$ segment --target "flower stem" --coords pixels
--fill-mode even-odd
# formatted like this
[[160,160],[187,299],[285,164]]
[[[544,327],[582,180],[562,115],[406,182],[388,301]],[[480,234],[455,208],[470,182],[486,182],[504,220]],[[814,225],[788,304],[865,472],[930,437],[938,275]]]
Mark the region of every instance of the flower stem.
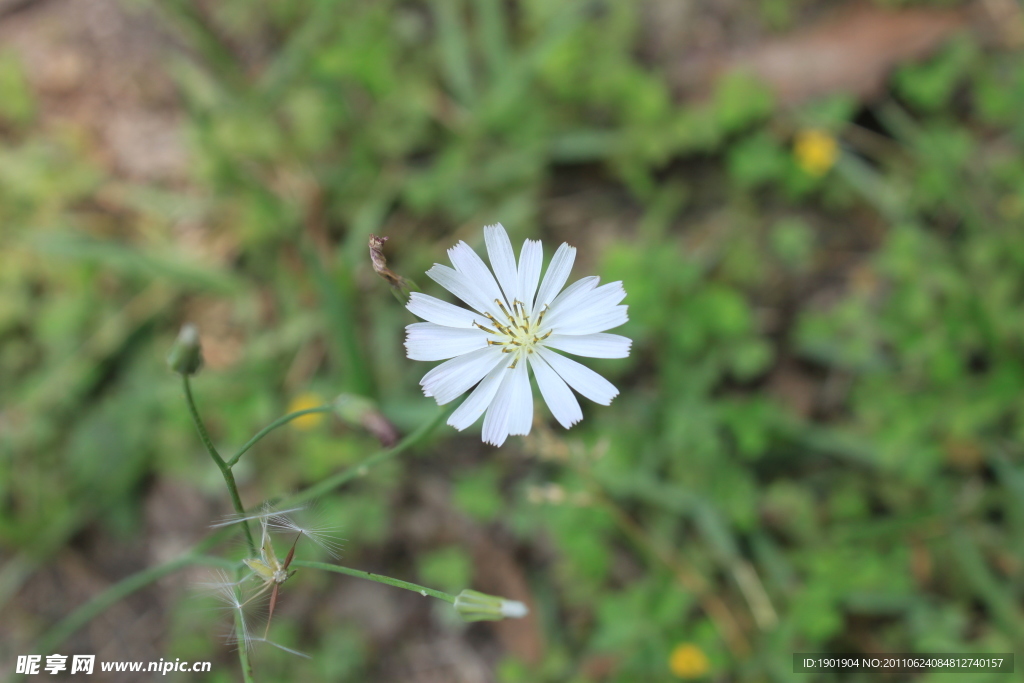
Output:
[[[250,662],[248,655],[248,644],[246,640],[246,634],[244,621],[244,616],[240,609],[235,611],[234,617],[240,664],[244,683],[254,683],[251,660]],[[237,585],[234,589],[236,592],[236,600],[237,598]]]
[[[221,472],[233,503],[236,513],[244,515],[245,511],[241,501],[230,465],[225,462],[215,447],[199,415],[191,390],[189,376],[182,374],[184,393],[190,414],[202,440],[210,455]],[[241,522],[251,556],[256,556],[256,547],[247,520]]]
[[308,414],[333,412],[334,408],[333,404],[325,404],[325,405],[293,412],[279,418],[265,427],[244,444],[235,455],[225,462],[228,467],[232,467],[236,464],[243,454],[270,432],[279,427],[297,418]]
[[430,596],[454,604],[455,596],[416,584],[384,576],[342,566],[327,563],[297,560],[293,560],[292,566],[296,566],[335,572],[356,577],[419,593],[425,596]]
[[[218,543],[231,536],[233,529],[229,527],[212,534],[179,557],[157,566],[146,569],[121,580],[76,609],[47,632],[38,643],[39,651],[52,652],[72,634],[116,603],[153,582],[186,566],[203,564],[224,567],[227,561],[202,554]],[[453,408],[438,412],[436,417],[419,428],[393,447],[379,451],[360,463],[281,503],[285,507],[320,496],[363,474],[372,466],[393,457],[410,448],[427,437],[450,413]],[[209,439],[195,410],[186,377],[185,387],[190,409],[205,444]],[[335,565],[325,565],[325,569],[336,570]]]
[[38,652],[52,652],[76,631],[113,605],[140,589],[182,568],[193,565],[211,565],[221,567],[225,566],[225,560],[206,556],[202,554],[230,535],[230,530],[227,529],[209,536],[185,554],[166,563],[149,568],[128,577],[111,586],[74,610],[66,617],[46,632],[37,644]]

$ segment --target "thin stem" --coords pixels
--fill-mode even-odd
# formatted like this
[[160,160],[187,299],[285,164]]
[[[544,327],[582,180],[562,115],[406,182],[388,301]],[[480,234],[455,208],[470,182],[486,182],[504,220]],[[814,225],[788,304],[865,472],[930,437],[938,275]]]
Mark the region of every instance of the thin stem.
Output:
[[299,560],[294,560],[292,564],[296,566],[335,572],[352,576],[416,592],[425,596],[430,596],[454,604],[456,596],[416,584],[376,574],[332,564]]
[[[235,626],[239,657],[244,683],[254,683],[254,679],[253,675],[251,662],[248,657],[248,642],[243,611],[240,608],[234,611]],[[235,600],[239,599],[237,584],[233,589],[235,593]]]
[[[230,495],[236,512],[240,515],[244,515],[245,511],[240,498],[231,468],[223,459],[215,447],[200,417],[192,394],[188,375],[182,375],[185,396],[190,414],[202,440],[210,455],[221,472]],[[247,521],[241,521],[251,556],[256,556],[256,547]]]
[[[78,608],[49,630],[39,642],[39,650],[52,652],[65,640],[80,628],[110,607],[134,592],[159,579],[181,568],[195,564],[206,564],[214,566],[224,566],[225,560],[206,556],[202,554],[231,535],[233,529],[229,527],[212,534],[181,556],[164,564],[146,569],[123,579]],[[450,413],[450,409],[439,412],[437,416],[390,449],[379,451],[360,464],[349,468],[328,480],[281,503],[286,507],[322,495],[330,490],[341,486],[351,479],[362,475],[371,467],[412,447],[431,433]],[[186,380],[186,396],[191,397]],[[331,485],[324,489],[325,482]],[[190,409],[195,409],[190,401]],[[202,435],[206,431],[200,427]]]
[[190,414],[197,429],[204,445],[207,449],[211,457],[222,469],[226,464],[215,447],[198,413],[191,390],[190,383],[188,375],[182,375],[185,396]]
[[226,462],[227,467],[232,467],[237,463],[241,456],[266,435],[275,429],[299,417],[310,414],[319,413],[328,413],[334,410],[333,404],[326,404],[322,406],[296,411],[288,414],[276,420],[264,428],[255,435],[239,449],[239,451]]
[[228,529],[211,535],[198,544],[189,552],[164,564],[149,568],[132,575],[111,586],[76,609],[47,632],[38,643],[38,652],[52,652],[72,634],[110,607],[135,592],[167,575],[187,566],[203,564],[201,565],[224,566],[224,560],[205,556],[203,553],[231,534]]

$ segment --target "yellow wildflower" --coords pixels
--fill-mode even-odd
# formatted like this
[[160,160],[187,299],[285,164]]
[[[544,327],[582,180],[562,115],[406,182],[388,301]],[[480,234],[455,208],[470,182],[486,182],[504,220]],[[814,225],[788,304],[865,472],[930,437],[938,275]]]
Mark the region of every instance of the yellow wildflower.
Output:
[[689,679],[701,677],[708,673],[710,667],[708,659],[704,652],[697,645],[690,643],[681,643],[672,650],[669,659],[669,667],[673,674],[680,678]]
[[[287,411],[289,413],[300,411],[321,406],[325,403],[324,399],[318,394],[311,392],[306,392],[293,398],[289,404]],[[291,420],[289,424],[300,430],[308,430],[314,428],[323,421],[325,413],[311,413]]]
[[806,129],[797,134],[794,144],[794,153],[798,164],[803,170],[811,175],[819,177],[828,172],[838,159],[840,150],[837,140],[830,133],[817,129]]

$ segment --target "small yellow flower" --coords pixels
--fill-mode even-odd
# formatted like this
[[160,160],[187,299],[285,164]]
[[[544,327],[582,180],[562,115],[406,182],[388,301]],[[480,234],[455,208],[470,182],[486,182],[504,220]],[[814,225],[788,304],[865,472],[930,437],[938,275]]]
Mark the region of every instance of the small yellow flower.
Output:
[[[323,397],[313,392],[306,392],[293,398],[288,407],[287,412],[291,413],[321,406],[325,403]],[[323,421],[325,413],[311,413],[291,420],[289,424],[300,430],[309,430],[317,426]]]
[[708,659],[704,652],[697,646],[691,643],[681,643],[672,650],[669,660],[669,667],[673,674],[680,678],[689,679],[702,677],[708,672],[710,667]]
[[836,139],[830,133],[817,129],[806,129],[797,134],[794,144],[794,153],[798,164],[803,170],[811,175],[819,177],[828,172],[838,159],[840,150]]

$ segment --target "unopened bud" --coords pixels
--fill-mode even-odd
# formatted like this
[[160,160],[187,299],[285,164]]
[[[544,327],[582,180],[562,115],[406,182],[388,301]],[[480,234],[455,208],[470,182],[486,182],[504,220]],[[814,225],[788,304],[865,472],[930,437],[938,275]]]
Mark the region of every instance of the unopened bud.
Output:
[[398,442],[398,434],[396,429],[380,411],[374,402],[364,397],[351,394],[340,394],[333,403],[336,414],[347,424],[367,430],[376,437],[385,448],[389,448]]
[[528,609],[524,603],[498,597],[467,589],[462,591],[456,598],[454,604],[455,609],[464,620],[469,622],[480,621],[497,621],[507,618],[522,618],[528,614]]
[[181,329],[167,360],[169,366],[173,371],[186,376],[193,375],[202,367],[203,360],[198,330],[195,325],[190,323],[184,325]]

